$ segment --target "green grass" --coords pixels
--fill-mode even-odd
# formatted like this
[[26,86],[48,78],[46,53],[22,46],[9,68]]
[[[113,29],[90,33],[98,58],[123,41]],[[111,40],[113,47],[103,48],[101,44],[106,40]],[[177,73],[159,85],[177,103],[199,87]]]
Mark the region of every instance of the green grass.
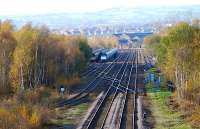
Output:
[[181,117],[182,113],[173,111],[168,107],[166,102],[169,96],[171,96],[171,93],[169,92],[158,92],[156,93],[150,93],[148,94],[150,98],[152,104],[151,109],[151,110],[156,122],[155,127],[155,129],[191,129],[191,128]]
[[188,122],[184,121],[184,119],[180,117],[183,115],[181,112],[171,110],[167,104],[167,102],[168,98],[173,94],[165,89],[167,88],[163,86],[165,84],[163,83],[160,84],[162,85],[159,92],[158,90],[156,93],[154,85],[152,83],[148,83],[146,87],[149,98],[149,99],[151,103],[150,109],[155,120],[155,126],[154,124],[155,129],[192,129]]
[[[181,112],[175,111],[169,107],[167,102],[169,98],[172,94],[171,92],[167,91],[166,84],[166,82],[164,78],[162,78],[161,82],[161,86],[159,90],[155,87],[153,83],[148,83],[146,86],[148,96],[151,104],[150,109],[152,113],[152,115],[155,120],[155,122],[154,129],[192,129],[188,122],[187,122],[180,116],[184,116],[183,115]],[[153,68],[148,71],[149,72],[153,73],[157,76],[156,70],[157,69]],[[144,75],[147,76],[147,74]]]

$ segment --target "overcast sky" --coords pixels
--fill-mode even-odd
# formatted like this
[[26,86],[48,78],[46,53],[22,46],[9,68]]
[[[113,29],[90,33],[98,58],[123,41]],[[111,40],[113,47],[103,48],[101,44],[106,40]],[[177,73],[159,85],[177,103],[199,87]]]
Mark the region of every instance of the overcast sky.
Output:
[[200,0],[0,0],[0,14],[1,16],[12,15],[20,15],[35,14],[56,13],[64,12],[75,13],[88,12],[92,12],[111,8],[120,7],[136,7],[140,6],[165,5],[177,5],[200,4]]

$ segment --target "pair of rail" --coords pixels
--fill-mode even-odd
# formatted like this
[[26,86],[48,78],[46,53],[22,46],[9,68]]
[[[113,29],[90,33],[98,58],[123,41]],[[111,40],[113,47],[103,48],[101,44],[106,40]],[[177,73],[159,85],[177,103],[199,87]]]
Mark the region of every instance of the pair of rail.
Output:
[[[88,118],[80,125],[79,125],[78,129],[86,129],[93,128],[92,125],[94,121],[95,117],[99,111],[103,104],[106,100],[106,99],[112,88],[115,82],[116,79],[117,81],[117,77],[120,73],[123,67],[124,67],[123,71],[122,72],[121,78],[119,80],[118,84],[115,88],[115,91],[114,96],[111,101],[111,103],[106,113],[106,116],[105,116],[100,128],[102,128],[100,129],[106,128],[105,123],[109,114],[110,111],[118,93],[118,91],[121,81],[125,74],[127,66],[128,66],[128,59],[130,55],[129,55],[120,68],[118,72],[112,82],[112,83],[109,88],[104,94],[99,101],[94,107],[93,112],[92,110],[89,116],[88,114]],[[117,126],[115,127],[119,128],[121,127],[121,123],[122,117],[124,110],[124,105],[125,105],[127,101],[126,100],[128,92],[129,86],[130,81],[133,69],[133,60],[132,63],[131,69],[129,73],[128,82],[126,89],[125,95],[122,96],[124,97],[120,100],[122,103],[122,108],[120,108],[120,112],[118,118],[119,116],[119,122],[117,122]],[[136,75],[137,73],[137,60],[136,62]],[[137,79],[135,77],[135,89],[136,87],[136,81]],[[134,124],[134,116],[133,118],[133,126]],[[108,125],[111,127],[114,125]],[[135,97],[135,92],[134,95]],[[134,110],[133,113],[134,115]],[[134,99],[133,101],[135,101]],[[115,122],[114,123],[115,125]]]
[[111,63],[102,71],[100,71],[100,73],[88,84],[86,88],[82,89],[79,93],[74,96],[73,96],[70,98],[66,100],[60,102],[56,105],[59,107],[73,103],[75,101],[77,100],[75,99],[78,99],[89,94],[89,92],[94,90],[96,87],[96,86],[100,81],[100,79],[98,78],[104,77],[107,70],[107,73],[112,69],[113,65],[118,59],[122,58],[122,55],[121,55],[119,56]]

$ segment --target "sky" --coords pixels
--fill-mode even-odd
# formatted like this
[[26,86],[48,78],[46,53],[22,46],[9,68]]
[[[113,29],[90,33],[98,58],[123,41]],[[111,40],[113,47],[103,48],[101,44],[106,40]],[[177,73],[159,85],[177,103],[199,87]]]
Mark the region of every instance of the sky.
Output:
[[111,8],[124,7],[132,8],[135,7],[144,6],[148,6],[157,5],[159,6],[184,5],[194,4],[193,5],[199,4],[200,6],[200,0],[0,0],[0,16],[27,15],[43,14],[52,13],[76,13],[93,12]]

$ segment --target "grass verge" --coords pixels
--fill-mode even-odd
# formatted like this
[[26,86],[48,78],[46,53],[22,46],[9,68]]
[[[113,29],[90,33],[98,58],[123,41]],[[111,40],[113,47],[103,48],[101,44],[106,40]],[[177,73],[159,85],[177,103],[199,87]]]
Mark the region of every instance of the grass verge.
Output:
[[[163,88],[161,87],[159,91],[156,91],[154,85],[149,83],[146,86],[148,98],[148,100],[150,104],[149,106],[151,114],[149,119],[154,121],[153,124],[153,128],[156,129],[192,129],[189,123],[190,122],[185,121],[183,117],[184,114],[180,112],[175,109],[170,108],[168,101],[169,101],[172,94],[171,92],[167,91],[167,88]],[[161,85],[163,85],[162,83]]]
[[183,114],[179,113],[181,112],[171,110],[168,105],[167,102],[168,99],[171,95],[171,93],[166,91],[166,92],[148,93],[149,99],[151,101],[151,105],[150,109],[155,120],[155,123],[154,128],[157,129],[191,129],[190,125],[185,121],[184,120],[182,117]]
[[51,120],[52,124],[59,126],[65,126],[69,125],[74,127],[79,124],[79,123],[83,117],[84,115],[87,111],[89,107],[89,103],[82,103],[82,104],[75,106],[68,108],[70,107],[58,108],[56,109],[56,113],[58,117],[57,119],[53,119]]

